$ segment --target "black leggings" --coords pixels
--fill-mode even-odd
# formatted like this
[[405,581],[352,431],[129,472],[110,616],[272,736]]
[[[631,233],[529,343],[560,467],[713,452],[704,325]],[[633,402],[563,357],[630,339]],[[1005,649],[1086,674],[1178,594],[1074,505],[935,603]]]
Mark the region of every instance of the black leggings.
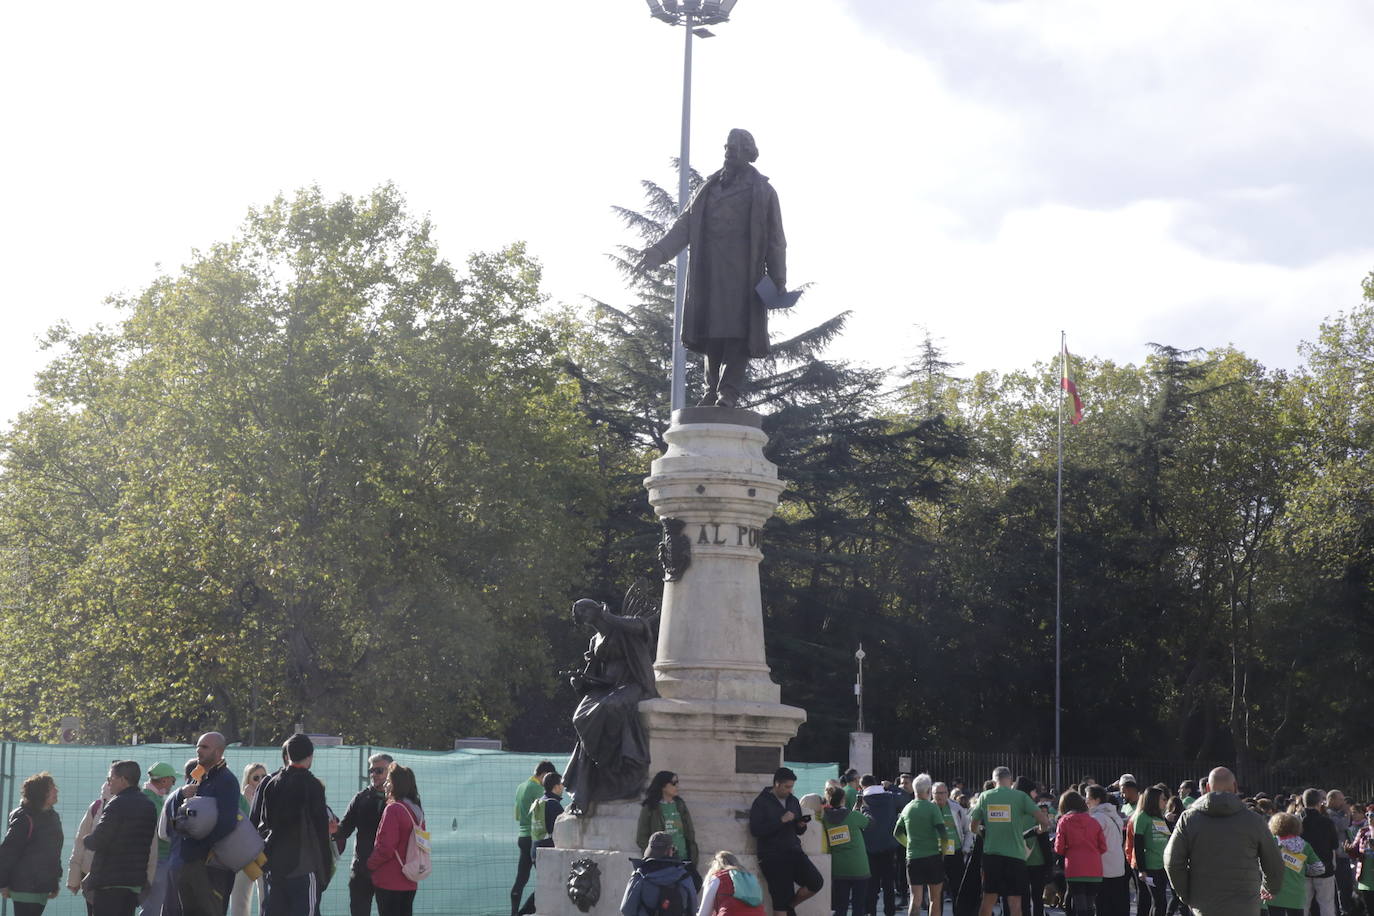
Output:
[[376,888],[376,902],[379,916],[411,916],[414,898],[416,893],[414,890],[404,891],[389,890],[381,888]]
[[1021,906],[1022,916],[1044,916],[1045,909],[1043,895],[1044,887],[1049,876],[1049,869],[1047,865],[1027,865],[1028,886],[1027,891],[1022,897]]
[[1162,870],[1147,870],[1145,873],[1148,878],[1138,881],[1138,895],[1136,916],[1148,916],[1152,913],[1156,916],[1165,916],[1167,909],[1167,889],[1169,885],[1166,873]]
[[12,900],[11,903],[13,907],[14,916],[40,916],[47,903],[27,903]]
[[1084,882],[1066,881],[1065,913],[1071,913],[1075,916],[1091,916],[1095,911],[1096,898],[1102,883],[1096,882]]

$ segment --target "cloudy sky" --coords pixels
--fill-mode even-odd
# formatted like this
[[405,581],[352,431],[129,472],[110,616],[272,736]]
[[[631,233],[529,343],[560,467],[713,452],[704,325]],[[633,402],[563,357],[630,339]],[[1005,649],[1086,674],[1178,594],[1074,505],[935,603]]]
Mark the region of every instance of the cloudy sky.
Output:
[[[729,127],[750,128],[783,204],[791,282],[815,284],[791,322],[812,323],[849,308],[854,318],[837,354],[882,367],[903,363],[926,326],[964,371],[1019,368],[1053,355],[1063,327],[1075,352],[1137,362],[1151,340],[1183,347],[1235,344],[1271,366],[1293,366],[1323,317],[1358,304],[1360,279],[1373,269],[1373,75],[1374,7],[1365,0],[1155,0],[1151,4],[1071,0],[739,0],[733,20],[696,45],[692,163],[712,170]],[[546,291],[558,302],[627,297],[604,255],[625,237],[609,206],[639,204],[642,177],[673,185],[681,86],[682,32],[649,18],[643,0],[158,3],[23,4],[8,9],[0,49],[0,160],[8,191],[1,226],[0,421],[23,409],[42,358],[35,338],[59,318],[81,326],[116,319],[103,298],[139,287],[236,230],[249,207],[313,182],[329,193],[360,193],[394,180],[418,212],[430,214],[450,259],[524,239],[545,266]]]

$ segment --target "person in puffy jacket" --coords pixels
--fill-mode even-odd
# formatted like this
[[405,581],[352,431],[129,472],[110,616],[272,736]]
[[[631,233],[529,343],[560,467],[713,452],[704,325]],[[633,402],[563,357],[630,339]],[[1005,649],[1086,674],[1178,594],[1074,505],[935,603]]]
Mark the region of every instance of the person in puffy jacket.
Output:
[[1053,846],[1055,853],[1064,857],[1064,874],[1068,890],[1067,910],[1075,914],[1090,914],[1094,912],[1095,900],[1103,878],[1102,857],[1107,849],[1107,841],[1101,825],[1088,811],[1086,802],[1078,792],[1070,790],[1061,795],[1058,807],[1060,813]]
[[413,829],[424,829],[424,816],[413,771],[394,762],[388,769],[385,787],[388,801],[379,824],[373,850],[367,862],[375,892],[379,916],[411,916],[414,898],[418,885],[403,874],[403,861]]
[[868,857],[870,877],[867,888],[865,913],[876,915],[880,890],[883,898],[883,916],[894,916],[896,909],[896,850],[901,848],[892,833],[899,813],[898,800],[893,793],[883,788],[872,774],[866,774],[860,779],[863,787],[860,797],[861,810],[869,816],[871,823],[862,831]]
[[1098,916],[1128,916],[1130,903],[1124,851],[1124,837],[1125,823],[1105,788],[1098,785],[1087,786],[1087,802],[1090,814],[1103,830],[1107,846],[1102,856],[1102,867],[1103,881],[1096,898],[1096,909]]
[[21,791],[21,805],[9,814],[8,828],[0,845],[0,891],[13,903],[15,916],[39,916],[48,900],[57,896],[63,872],[61,861],[63,834],[60,819],[54,810],[59,790],[50,774],[43,772],[24,780]]
[[108,781],[114,796],[104,808],[94,829],[83,840],[84,846],[94,854],[86,882],[94,893],[93,908],[96,914],[115,916],[132,916],[142,890],[152,884],[156,874],[157,848],[153,841],[156,834],[157,811],[140,789],[141,767],[136,761],[124,760],[111,765]]
[[736,855],[729,851],[718,851],[708,867],[706,880],[702,890],[696,916],[764,916],[762,887],[756,877],[744,867]]
[[678,905],[666,908],[683,914],[696,913],[698,905],[696,886],[673,844],[672,836],[666,832],[657,832],[652,835],[641,859],[630,858],[630,863],[635,869],[627,885],[620,907],[621,916],[650,916],[664,908],[660,902],[671,902],[671,895],[676,895]]
[[1210,790],[1182,815],[1165,848],[1164,866],[1176,895],[1199,916],[1253,916],[1260,909],[1260,886],[1256,879],[1257,866],[1272,894],[1277,892],[1283,883],[1283,859],[1263,818],[1246,807],[1236,792],[1236,779],[1229,769],[1218,767],[1209,774]]

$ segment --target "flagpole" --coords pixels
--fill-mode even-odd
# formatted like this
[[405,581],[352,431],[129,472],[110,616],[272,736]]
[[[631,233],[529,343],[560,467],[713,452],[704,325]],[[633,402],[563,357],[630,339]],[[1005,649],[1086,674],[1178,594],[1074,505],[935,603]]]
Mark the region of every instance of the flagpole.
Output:
[[1063,416],[1065,385],[1064,380],[1068,378],[1066,335],[1061,329],[1061,381],[1059,386],[1058,407],[1056,512],[1056,574],[1055,617],[1055,721],[1054,783],[1056,792],[1063,792],[1061,730],[1062,699],[1061,695],[1062,633],[1061,621],[1062,597],[1062,489],[1063,467]]

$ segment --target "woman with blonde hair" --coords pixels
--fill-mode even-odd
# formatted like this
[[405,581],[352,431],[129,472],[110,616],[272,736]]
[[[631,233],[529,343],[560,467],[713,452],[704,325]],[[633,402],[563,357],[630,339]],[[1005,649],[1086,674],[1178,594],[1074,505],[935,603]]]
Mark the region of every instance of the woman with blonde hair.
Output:
[[764,916],[762,890],[758,879],[744,866],[733,852],[723,850],[716,853],[707,870],[707,877],[701,893],[697,916]]
[[[257,912],[250,902],[255,887],[258,895],[258,907],[260,908],[265,896],[264,878],[260,878],[255,881],[242,871],[236,874],[230,901],[229,916],[249,916],[250,912]],[[259,762],[253,762],[245,766],[242,774],[240,808],[245,817],[249,814],[257,791],[268,774],[266,764]]]

